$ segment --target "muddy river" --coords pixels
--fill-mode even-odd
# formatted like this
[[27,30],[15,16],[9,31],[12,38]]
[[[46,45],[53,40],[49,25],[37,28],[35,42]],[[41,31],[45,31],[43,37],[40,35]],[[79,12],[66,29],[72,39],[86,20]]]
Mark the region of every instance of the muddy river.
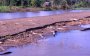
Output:
[[53,11],[43,11],[31,12],[21,12],[9,13],[0,13],[0,20],[5,19],[9,19],[22,18],[34,17],[41,16],[47,16],[52,15],[61,14],[69,12],[79,12],[86,11],[90,11],[90,10],[57,10]]
[[[6,51],[8,51],[12,52],[12,53],[8,55],[3,55],[6,56],[90,56],[90,43],[89,45],[90,41],[90,30],[85,31],[75,30],[70,30],[72,31],[64,32],[57,32],[56,36],[55,37],[53,36],[48,36],[49,38],[37,41],[39,42],[37,43],[33,43],[30,45],[25,46],[16,48],[12,48]],[[90,26],[90,25],[83,25],[80,27],[89,28]]]

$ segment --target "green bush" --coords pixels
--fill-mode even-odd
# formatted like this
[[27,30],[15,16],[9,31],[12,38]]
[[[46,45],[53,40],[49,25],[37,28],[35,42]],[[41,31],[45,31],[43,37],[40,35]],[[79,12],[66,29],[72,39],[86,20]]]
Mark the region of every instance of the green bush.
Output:
[[76,8],[85,7],[88,7],[90,4],[90,3],[81,1],[82,2],[77,3],[72,7]]
[[9,12],[10,11],[10,7],[8,6],[0,6],[0,12]]

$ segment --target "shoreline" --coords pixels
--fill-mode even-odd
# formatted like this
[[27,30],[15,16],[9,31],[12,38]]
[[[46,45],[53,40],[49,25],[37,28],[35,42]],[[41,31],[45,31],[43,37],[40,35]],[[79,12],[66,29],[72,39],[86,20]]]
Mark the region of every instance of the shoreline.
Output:
[[[58,15],[48,16],[38,17],[34,17],[30,19],[31,18],[25,19],[16,19],[10,20],[0,21],[0,24],[2,21],[1,28],[3,25],[3,27],[7,26],[7,28],[4,28],[0,29],[0,32],[1,30],[4,31],[3,33],[1,32],[0,33],[5,34],[6,32],[6,31],[3,30],[7,30],[7,31],[8,34],[9,32],[13,34],[9,35],[11,34],[8,35],[0,36],[0,51],[4,51],[9,47],[16,47],[24,45],[30,43],[36,42],[40,39],[43,39],[48,38],[44,36],[49,36],[53,35],[54,36],[57,31],[66,32],[64,31],[73,30],[80,29],[80,30],[83,28],[73,28],[73,29],[70,27],[75,26],[76,26],[84,24],[90,24],[90,18],[86,17],[90,15],[90,12],[83,12],[81,13],[80,11],[80,14],[78,13],[79,14],[75,13],[69,13],[68,15],[66,14]],[[14,34],[11,32],[15,32],[16,31],[16,33]],[[81,15],[83,14],[83,16],[79,16]],[[15,30],[16,28],[17,30]]]

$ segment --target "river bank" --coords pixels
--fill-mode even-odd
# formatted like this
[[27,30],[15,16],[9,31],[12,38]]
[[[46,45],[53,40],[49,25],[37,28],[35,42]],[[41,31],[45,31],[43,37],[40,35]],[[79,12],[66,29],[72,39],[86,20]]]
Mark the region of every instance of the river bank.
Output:
[[11,6],[13,7],[7,6],[0,6],[0,12],[6,13],[10,12],[8,13],[17,12],[31,12],[40,11],[44,9],[40,7],[29,7],[25,8],[27,7],[24,8],[20,6]]
[[80,30],[84,28],[78,27],[78,28],[74,26],[78,26],[84,24],[90,24],[90,18],[86,16],[89,16],[90,14],[90,12],[79,12],[77,13],[67,13],[59,15],[47,16],[40,17],[36,17],[24,19],[20,19],[4,20],[0,21],[0,26],[1,24],[0,31],[0,37],[1,35],[0,40],[0,51],[3,51],[10,47],[15,47],[24,45],[29,43],[36,42],[38,41],[36,40],[48,38],[45,36],[55,36],[55,35],[57,31],[61,31],[63,32],[69,30],[73,30],[80,29]]

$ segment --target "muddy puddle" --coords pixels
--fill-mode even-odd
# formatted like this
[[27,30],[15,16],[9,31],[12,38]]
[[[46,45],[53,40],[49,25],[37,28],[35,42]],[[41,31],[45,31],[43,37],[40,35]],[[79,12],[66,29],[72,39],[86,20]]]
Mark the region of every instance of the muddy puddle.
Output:
[[[4,52],[13,52],[11,54],[5,55],[1,55],[4,56],[90,56],[90,43],[89,45],[90,41],[90,30],[86,31],[74,30],[70,30],[72,31],[62,32],[57,32],[55,36],[49,36],[49,38],[41,40],[40,40],[36,43],[34,43],[30,45],[25,46],[16,48],[11,48],[8,50]],[[90,25],[81,25],[81,27],[88,28],[90,27]]]

